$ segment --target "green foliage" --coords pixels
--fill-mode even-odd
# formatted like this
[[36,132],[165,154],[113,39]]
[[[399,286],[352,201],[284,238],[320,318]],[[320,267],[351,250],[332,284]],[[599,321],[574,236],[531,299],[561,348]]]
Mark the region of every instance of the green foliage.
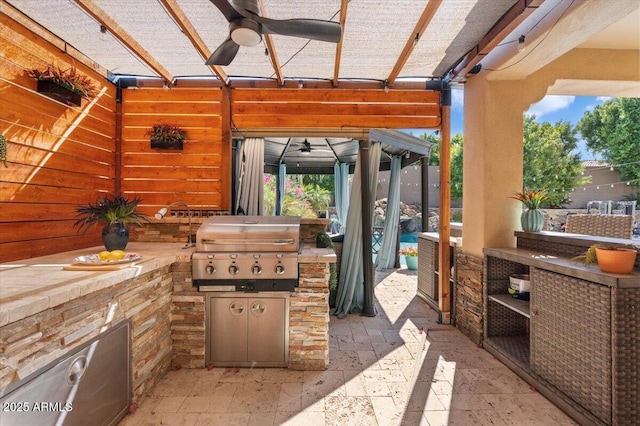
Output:
[[439,147],[440,140],[439,136],[432,134],[426,134],[426,133],[419,136],[419,138],[426,140],[434,144],[430,152],[429,165],[440,165],[440,145]]
[[407,247],[401,248],[398,253],[405,256],[410,257],[417,257],[418,255],[418,248],[415,246],[409,246]]
[[78,73],[75,67],[64,70],[59,67],[55,67],[49,64],[45,70],[33,69],[27,72],[29,76],[38,80],[49,80],[60,86],[64,87],[84,97],[91,98],[95,97],[98,93],[98,90],[91,79],[84,75]]
[[309,201],[313,210],[317,212],[320,211],[325,211],[328,209],[331,198],[331,192],[325,188],[322,187],[317,184],[311,183],[304,186],[303,190],[305,197],[305,199]]
[[463,145],[464,139],[461,134],[456,134],[451,140],[451,164],[450,166],[451,170],[450,177],[451,199],[462,199],[463,168]]
[[547,194],[546,189],[538,190],[528,190],[523,187],[521,191],[512,195],[510,198],[515,199],[519,201],[528,209],[538,209],[544,203],[548,201],[550,197]]
[[[450,177],[451,199],[462,199],[463,164],[463,145],[464,139],[462,134],[456,134],[451,138],[450,157],[451,172]],[[432,148],[429,161],[429,165],[440,165],[440,138],[432,134],[423,134],[419,137],[434,144]]]
[[137,207],[141,200],[140,198],[128,199],[122,196],[115,196],[112,198],[108,195],[98,199],[94,205],[90,203],[85,206],[78,206],[76,209],[77,213],[77,219],[73,226],[85,231],[91,226],[99,222],[112,223],[116,222],[141,224],[142,220],[148,220],[146,216],[137,211]]
[[[285,193],[282,211],[282,216],[295,216],[311,218],[316,217],[316,215],[301,183],[302,179],[298,176],[294,176],[288,175],[285,184]],[[270,215],[275,211],[276,193],[276,187],[277,179],[269,174],[264,177],[264,210],[266,215]]]
[[569,203],[569,194],[577,187],[589,181],[582,176],[583,168],[578,154],[572,153],[577,147],[576,129],[572,127],[570,123],[561,121],[554,124],[547,122],[537,123],[534,115],[525,115],[523,126],[523,183],[525,187],[532,189],[547,189],[548,205],[553,206],[558,206]]
[[183,142],[186,138],[186,132],[177,126],[173,126],[168,124],[156,124],[149,130],[144,134],[151,138],[151,140],[157,141],[162,143],[166,143]]
[[630,182],[636,186],[640,186],[640,98],[614,98],[597,106],[591,111],[585,113],[577,126],[589,149],[602,155],[605,160],[615,165],[619,169],[622,180]]

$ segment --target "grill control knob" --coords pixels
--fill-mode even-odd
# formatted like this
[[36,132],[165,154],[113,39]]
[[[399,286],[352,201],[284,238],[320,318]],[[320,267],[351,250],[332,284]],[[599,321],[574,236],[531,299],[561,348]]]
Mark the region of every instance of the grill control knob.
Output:
[[284,274],[285,268],[283,264],[282,263],[278,263],[275,267],[275,273],[279,275]]
[[210,274],[214,274],[216,271],[216,269],[214,265],[207,265],[205,269],[206,273]]
[[230,275],[236,275],[239,271],[239,269],[237,265],[235,264],[233,264],[229,266],[228,270]]
[[254,264],[251,269],[253,274],[256,275],[260,275],[262,272],[262,266],[259,264]]

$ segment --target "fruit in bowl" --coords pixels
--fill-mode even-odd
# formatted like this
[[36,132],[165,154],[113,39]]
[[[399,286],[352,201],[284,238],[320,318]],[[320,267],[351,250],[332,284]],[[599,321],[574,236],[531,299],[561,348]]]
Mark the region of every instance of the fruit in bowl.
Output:
[[108,251],[104,250],[106,251],[101,251],[98,255],[100,261],[113,261],[123,259],[126,255],[124,251],[120,250],[116,250]]

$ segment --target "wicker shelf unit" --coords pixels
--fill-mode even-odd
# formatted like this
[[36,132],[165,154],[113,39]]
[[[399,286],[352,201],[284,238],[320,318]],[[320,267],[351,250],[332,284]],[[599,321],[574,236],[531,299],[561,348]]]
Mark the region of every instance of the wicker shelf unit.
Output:
[[[596,267],[588,268],[564,258],[515,248],[485,249],[484,287],[484,347],[580,423],[584,425],[632,425],[640,416],[640,403],[637,397],[640,381],[640,310],[640,274],[637,270],[628,276],[602,273]],[[513,299],[507,293],[510,275],[528,273],[531,278],[531,303]]]

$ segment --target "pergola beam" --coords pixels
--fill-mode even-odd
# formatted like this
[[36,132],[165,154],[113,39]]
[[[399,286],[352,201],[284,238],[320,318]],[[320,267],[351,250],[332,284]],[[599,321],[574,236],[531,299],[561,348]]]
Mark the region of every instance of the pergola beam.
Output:
[[74,0],[77,5],[81,8],[89,15],[108,30],[118,41],[169,84],[173,81],[173,75],[163,66],[147,51],[127,32],[113,19],[92,0]]
[[[276,53],[275,46],[272,36],[269,34],[263,34],[263,36],[267,49],[275,74],[278,87],[284,86],[284,80],[281,67]],[[259,5],[261,12],[262,16],[266,16],[266,13],[263,0],[259,0]]]
[[419,40],[422,34],[429,24],[442,2],[442,0],[430,0],[424,10],[415,26],[411,35],[407,41],[390,74],[387,79],[387,85],[391,87],[399,75],[411,54],[416,44]]
[[343,33],[341,38],[336,47],[335,63],[334,68],[334,74],[332,82],[333,87],[338,87],[339,81],[339,72],[341,60],[341,55],[344,37],[344,30],[346,21],[347,11],[349,0],[341,0],[341,5],[339,22]]
[[453,79],[459,78],[463,78],[489,53],[499,44],[517,27],[525,20],[539,7],[543,4],[545,0],[518,0],[498,21],[471,51],[458,63],[453,70]]
[[[181,29],[184,34],[190,41],[205,62],[208,60],[212,53],[211,51],[202,39],[182,9],[177,3],[176,0],[160,0],[165,9]],[[225,86],[229,84],[229,79],[227,75],[220,66],[212,65],[210,67],[220,80]]]

